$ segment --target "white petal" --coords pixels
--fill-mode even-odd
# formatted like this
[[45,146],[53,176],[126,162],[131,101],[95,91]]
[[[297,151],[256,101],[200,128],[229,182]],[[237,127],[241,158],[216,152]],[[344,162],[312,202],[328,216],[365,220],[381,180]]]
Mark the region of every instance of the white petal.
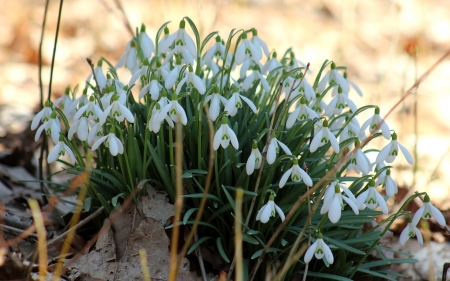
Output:
[[292,167],[285,172],[280,180],[279,185],[280,188],[284,187],[284,186],[286,183],[288,179],[292,172],[293,167],[292,169]]
[[214,137],[213,144],[214,151],[215,149],[216,151],[219,147],[220,146],[223,134],[223,128],[221,125],[220,127],[216,133]]
[[256,107],[251,100],[242,95],[240,95],[240,97],[243,101],[244,100],[254,113],[258,112],[257,111]]
[[237,150],[239,149],[239,145],[237,137],[233,130],[230,127],[228,130],[228,134],[231,140],[231,142],[234,148]]
[[342,189],[349,199],[353,200],[352,201],[356,203],[356,199],[353,193],[347,188],[344,185],[340,184],[339,185],[341,189]]
[[333,264],[334,260],[334,258],[330,249],[329,246],[324,243],[323,242],[323,246],[324,254],[329,264]]
[[59,157],[60,156],[59,153],[61,149],[61,142],[58,142],[53,148],[48,155],[47,160],[47,161],[49,164],[57,160]]
[[282,149],[287,155],[292,155],[292,153],[288,147],[283,143],[281,141],[277,140],[277,141],[279,145]]
[[339,220],[341,216],[341,207],[338,195],[335,195],[331,204],[330,208],[328,212],[328,216],[331,222],[333,223],[337,223]]
[[357,216],[359,213],[358,207],[356,205],[355,201],[352,200],[344,196],[342,196],[342,198],[352,209]]
[[315,241],[317,242],[315,242],[310,246],[306,252],[304,257],[304,261],[305,263],[309,263],[314,255],[317,247],[318,240]]
[[42,110],[36,114],[37,115],[33,118],[31,126],[31,130],[35,130],[38,126],[42,118],[44,113],[44,109]]
[[187,123],[187,117],[185,112],[182,106],[177,102],[176,105],[177,114],[178,114],[180,121],[183,125],[186,125]]
[[269,203],[274,201],[269,201],[265,206],[261,213],[260,218],[261,223],[267,223],[269,221],[271,214],[272,211],[270,206]]
[[357,207],[360,208],[364,205],[366,200],[368,196],[369,191],[367,190],[363,192],[356,198]]
[[391,137],[390,129],[389,128],[386,122],[382,121],[381,124],[382,135],[383,135],[385,139],[389,140]]
[[254,153],[251,153],[246,164],[246,171],[248,175],[254,174],[253,173],[255,168],[255,164],[256,158]]
[[310,145],[310,152],[315,152],[318,148],[321,142],[321,141],[323,134],[323,127],[314,137]]
[[199,93],[203,95],[204,94],[206,90],[204,82],[202,79],[195,75],[194,75],[193,79],[193,83],[195,87],[199,92]]
[[339,153],[340,149],[339,144],[335,136],[328,130],[328,138],[334,151],[337,153]]
[[301,176],[304,183],[308,186],[313,186],[313,183],[311,178],[310,177],[303,169],[299,168],[299,172]]
[[414,163],[414,161],[411,155],[407,149],[402,145],[399,142],[398,144],[405,158],[409,164],[413,165]]
[[434,206],[430,203],[430,206],[431,212],[434,217],[438,223],[442,226],[446,226],[446,221],[444,217],[440,211]]
[[424,212],[424,206],[423,206],[417,210],[413,217],[411,224],[414,226],[418,225],[417,224],[420,220]]
[[423,239],[422,235],[420,231],[417,227],[414,227],[413,230],[419,243],[419,244],[423,244]]
[[134,117],[130,110],[125,106],[119,103],[118,104],[121,111],[121,113],[128,122],[133,123],[135,122]]
[[277,156],[275,143],[276,141],[275,139],[271,139],[274,141],[271,141],[268,147],[267,152],[267,160],[268,164],[273,164],[275,161]]
[[285,220],[285,216],[282,210],[276,205],[274,205],[276,211],[280,217],[283,222]]
[[69,154],[69,158],[70,158],[72,164],[75,163],[76,160],[75,159],[74,153],[72,151],[68,146],[64,144],[64,150]]
[[95,142],[91,148],[92,151],[96,150],[99,146],[102,143],[109,137],[107,136],[103,136],[101,137]]
[[292,113],[291,112],[286,122],[286,128],[289,129],[294,125],[297,119],[300,112],[300,108],[296,108]]
[[410,238],[409,234],[410,228],[410,224],[407,224],[407,225],[403,231],[401,233],[399,239],[399,243],[400,245],[404,245],[409,238]]
[[118,153],[119,148],[118,147],[117,143],[114,136],[110,134],[109,143],[109,149],[112,156],[116,156]]
[[375,192],[376,199],[381,209],[384,214],[388,214],[388,210],[387,205],[383,197],[377,192]]
[[376,161],[377,164],[381,164],[382,162],[386,160],[389,155],[389,154],[391,147],[392,142],[391,142],[382,149],[377,156]]

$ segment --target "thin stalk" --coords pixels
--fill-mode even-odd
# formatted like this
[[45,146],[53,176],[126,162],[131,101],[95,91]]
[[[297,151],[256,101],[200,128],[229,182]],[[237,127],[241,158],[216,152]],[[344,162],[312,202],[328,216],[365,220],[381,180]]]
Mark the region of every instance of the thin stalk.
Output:
[[57,43],[58,39],[60,25],[62,12],[62,8],[64,0],[60,0],[60,4],[58,13],[58,17],[56,29],[54,44],[52,56],[52,60],[51,65],[50,72],[49,87],[47,99],[50,100],[51,96],[52,87],[52,83],[54,68],[56,52]]

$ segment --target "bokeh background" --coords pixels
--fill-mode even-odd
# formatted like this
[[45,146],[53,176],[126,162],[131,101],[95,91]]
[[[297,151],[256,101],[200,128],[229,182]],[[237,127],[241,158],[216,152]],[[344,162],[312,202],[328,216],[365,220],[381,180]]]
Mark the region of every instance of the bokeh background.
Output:
[[[222,37],[227,37],[232,28],[242,29],[257,28],[260,37],[280,55],[291,46],[299,60],[310,63],[314,75],[325,59],[333,60],[338,65],[347,66],[350,79],[359,85],[365,95],[360,99],[354,92],[353,97],[358,106],[374,102],[380,106],[382,115],[395,105],[408,88],[445,53],[450,49],[450,2],[443,0],[387,0],[369,1],[347,0],[343,1],[325,0],[285,1],[267,0],[199,0],[169,1],[157,0],[139,1],[119,1],[132,28],[145,24],[149,35],[154,37],[159,27],[168,20],[173,22],[168,26],[173,33],[182,17],[189,16],[197,25],[202,38],[213,31],[219,31]],[[450,60],[446,59],[438,66],[416,91],[397,107],[387,120],[391,128],[397,131],[400,140],[415,157],[416,164],[413,168],[403,160],[396,162],[393,175],[399,185],[411,193],[417,190],[428,191],[434,204],[444,211],[450,209],[450,159],[448,155],[450,151]],[[25,128],[39,104],[38,55],[45,0],[2,0],[0,7],[0,137],[19,132]],[[90,58],[95,62],[102,56],[114,63],[118,60],[131,36],[126,27],[124,16],[118,7],[116,0],[64,0],[52,90],[52,98],[60,96],[66,87],[83,83],[90,70],[85,58]],[[43,42],[43,74],[44,92],[47,93],[59,2],[51,0]],[[433,240],[445,241],[449,237],[441,235]],[[362,114],[359,118],[361,124],[369,115]],[[0,150],[12,149],[3,143]],[[387,144],[384,140],[380,140],[379,146]]]

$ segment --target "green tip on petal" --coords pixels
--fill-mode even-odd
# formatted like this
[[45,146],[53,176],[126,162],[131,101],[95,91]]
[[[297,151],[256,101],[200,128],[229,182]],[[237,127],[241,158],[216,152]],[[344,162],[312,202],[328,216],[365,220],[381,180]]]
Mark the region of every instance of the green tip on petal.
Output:
[[111,99],[113,102],[116,101],[120,100],[119,99],[119,95],[116,93],[114,93]]
[[341,193],[339,184],[336,183],[334,187],[335,189],[335,193]]
[[49,100],[46,101],[44,106],[47,107],[52,107],[52,102]]
[[108,73],[107,72],[106,77],[108,80],[111,79],[111,75]]
[[295,158],[292,160],[293,164],[294,165],[298,165],[298,160],[299,159]]
[[274,51],[272,55],[272,58],[276,58],[277,57],[277,53]]
[[411,215],[410,217],[409,215],[407,220],[409,224],[410,222],[411,224],[412,220]]
[[193,69],[192,65],[189,65],[188,70],[189,68],[189,72],[194,72]]
[[379,114],[378,115],[380,114],[380,109],[381,108],[377,107],[375,109],[375,114]]
[[136,43],[135,40],[132,40],[130,44],[130,48],[131,47],[135,48],[136,47]]
[[158,59],[156,62],[157,69],[158,67],[159,69],[162,65],[161,61]]
[[372,187],[376,186],[375,185],[375,182],[372,178],[369,182],[369,186]]
[[391,170],[389,169],[386,171],[386,175],[390,175],[391,174]]
[[338,90],[338,94],[342,94],[342,89],[339,85]]
[[319,239],[322,239],[323,237],[322,233],[320,231],[317,235],[318,240]]
[[269,201],[274,201],[274,195],[271,194],[269,197]]
[[100,59],[97,64],[98,67],[102,67],[102,63],[103,61],[104,60]]
[[301,104],[306,104],[307,101],[306,100],[304,96],[301,96],[300,101]]
[[258,34],[257,30],[253,28],[252,30],[252,34],[253,36],[257,36]]
[[146,26],[142,23],[140,30],[141,33],[146,31]]
[[185,20],[184,19],[180,21],[179,28],[184,29],[185,27]]
[[360,143],[359,139],[356,139],[354,143],[356,148],[357,147],[361,144]]
[[394,133],[392,133],[391,138],[392,136],[392,140],[397,140],[397,135],[394,131]]
[[333,61],[331,64],[331,68],[333,71],[336,67],[335,63]]
[[214,85],[213,92],[215,93],[219,93],[219,87],[216,85]]
[[325,120],[327,119],[323,120],[322,126],[324,127],[328,127],[329,125],[327,120]]
[[55,110],[53,110],[51,114],[50,118],[55,119],[57,116],[57,114]]
[[178,95],[175,93],[172,94],[172,99],[170,100],[175,101],[178,99]]
[[424,198],[424,202],[426,203],[430,202],[430,198],[428,194],[426,194]]
[[220,43],[221,42],[221,38],[218,34],[218,37],[217,35],[215,39],[217,43]]
[[65,91],[65,95],[70,95],[70,89],[71,91],[70,87],[66,87]]
[[59,139],[60,142],[64,142],[64,136],[61,132],[60,134]]
[[157,102],[155,106],[157,110],[160,110],[161,109],[161,105],[158,103]]
[[143,65],[145,66],[149,66],[150,64],[148,59],[146,59],[143,61]]
[[343,75],[344,78],[347,79],[347,72],[345,71]]
[[224,115],[224,117],[222,117],[221,124],[227,124],[227,119]]
[[241,34],[241,39],[244,40],[242,39],[247,39],[247,34],[248,33],[244,32]]
[[95,100],[94,96],[90,96],[89,99],[90,102],[94,102]]
[[252,147],[252,149],[257,149],[258,148],[257,141],[255,140],[253,140]]
[[169,28],[166,26],[164,29],[164,34],[167,35],[169,34]]

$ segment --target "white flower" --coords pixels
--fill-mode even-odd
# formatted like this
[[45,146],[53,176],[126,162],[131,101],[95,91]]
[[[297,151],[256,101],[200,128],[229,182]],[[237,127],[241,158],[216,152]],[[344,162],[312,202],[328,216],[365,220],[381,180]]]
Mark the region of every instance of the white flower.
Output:
[[[70,95],[70,87],[67,87],[63,96],[60,97],[54,101],[53,106],[58,107],[56,106],[61,105],[60,108],[63,109],[64,112],[66,116],[69,120],[73,117],[68,115],[70,106],[71,106],[72,100],[71,96]],[[77,86],[75,90],[79,89],[78,88]],[[51,109],[50,112],[51,114]]]
[[319,115],[321,115],[323,111],[324,111],[327,106],[327,104],[321,98],[318,102],[317,100],[321,97],[320,96],[319,94],[316,94],[314,99],[313,99],[311,103],[312,105],[312,109]]
[[331,65],[331,70],[327,73],[324,76],[320,81],[317,88],[319,93],[323,93],[329,83],[330,84],[335,83],[341,86],[342,90],[344,93],[348,93],[348,84],[341,74],[336,70],[336,66],[334,62],[332,62]]
[[99,138],[103,136],[103,128],[101,124],[97,121],[90,131],[89,132],[87,141],[89,145],[93,145]]
[[[347,78],[347,72],[344,72],[343,76],[345,80],[347,83],[347,88],[349,88],[349,86],[353,86],[352,87],[358,94],[358,95],[362,97],[363,96],[362,92],[358,86],[352,81]],[[332,94],[333,98],[338,92],[337,93],[337,88],[333,88]],[[345,95],[348,95],[348,92],[344,92]]]
[[390,130],[387,124],[380,116],[380,109],[376,106],[375,111],[375,112],[373,116],[363,123],[359,132],[359,135],[361,139],[365,139],[366,138],[365,131],[368,127],[369,129],[369,133],[372,134],[378,133],[381,128],[382,133],[385,138],[389,140],[391,136],[390,131]]
[[316,240],[308,249],[305,254],[304,259],[305,263],[309,263],[314,255],[317,259],[321,259],[324,257],[329,264],[333,264],[334,260],[334,258],[330,249],[328,245],[323,241],[322,237],[323,237],[321,233],[319,233]]
[[[170,36],[170,33],[168,28],[167,25],[164,29],[164,34],[162,38],[160,40],[157,45],[158,45],[158,52],[159,54],[164,53],[166,52],[161,52],[162,47]],[[169,49],[168,51],[170,51],[170,46]],[[158,55],[157,53],[156,55]]]
[[262,161],[262,157],[261,153],[258,148],[257,142],[255,140],[252,145],[252,150],[246,164],[246,171],[248,175],[254,174],[253,173],[255,169],[259,169],[261,166]]
[[[193,39],[188,35],[185,29],[185,22],[186,21],[182,20],[179,25],[179,29],[174,33],[167,38],[161,48],[161,52],[165,53],[169,52],[166,58],[168,61],[174,53],[181,55],[185,62],[192,64],[194,60],[197,56],[197,53]],[[172,50],[170,49],[174,43],[174,46]]]
[[162,86],[157,79],[156,75],[154,74],[152,74],[150,82],[142,88],[139,94],[139,99],[143,98],[147,93],[149,93],[151,97],[152,100],[157,100],[159,97]]
[[223,148],[226,149],[231,141],[233,147],[237,150],[239,147],[238,139],[237,139],[236,135],[232,129],[228,126],[226,117],[223,117],[221,121],[221,125],[214,137],[213,144],[214,151],[215,150],[217,150],[221,144]]
[[304,120],[310,119],[319,118],[315,111],[309,108],[306,104],[306,100],[303,95],[300,99],[300,106],[293,111],[289,116],[286,122],[286,128],[289,129],[294,125],[297,120],[301,121]]
[[87,104],[88,104],[89,100],[87,94],[87,89],[86,87],[83,91],[81,96],[74,100],[73,101],[70,106],[67,110],[67,113],[65,112],[69,120],[72,120],[77,111],[77,105],[79,109],[80,108]]
[[189,71],[185,77],[181,80],[177,86],[176,91],[177,94],[179,94],[183,85],[186,84],[188,88],[192,88],[193,87],[197,89],[199,93],[203,95],[205,93],[206,89],[205,82],[193,72],[193,69],[191,65],[188,67]]
[[55,144],[58,142],[61,130],[60,125],[60,123],[55,111],[54,110],[51,114],[49,119],[40,126],[36,132],[35,139],[36,143],[39,139],[41,134],[44,130],[47,135],[51,135],[52,140]]
[[94,151],[99,147],[101,143],[105,142],[105,146],[108,147],[112,156],[116,156],[118,154],[123,154],[124,149],[123,146],[122,142],[116,137],[114,127],[111,127],[110,132],[107,136],[104,136],[98,139],[93,145],[91,149]]
[[420,218],[427,219],[431,219],[429,218],[434,217],[439,224],[443,226],[446,226],[446,221],[444,217],[440,211],[430,202],[430,199],[428,195],[425,195],[424,199],[424,203],[422,207],[417,210],[412,220],[412,224],[416,226],[420,219]]
[[[277,139],[278,138],[273,137],[271,140],[267,149],[267,160],[268,164],[272,164],[275,162],[277,155],[278,151],[279,153],[279,147],[277,146],[280,146],[287,155],[292,155],[292,153],[288,147]],[[263,150],[266,151],[266,148]]]
[[71,126],[68,133],[68,140],[72,140],[74,133],[76,132],[80,140],[85,141],[88,139],[89,129],[88,118],[84,115],[83,115],[71,125]]
[[[360,147],[356,149],[356,151],[349,160],[350,164],[347,167],[347,171],[351,171],[353,169],[356,173],[360,173],[360,171],[363,175],[367,175],[370,172],[371,164],[366,154],[362,152],[361,148]],[[360,143],[357,139],[355,142],[355,147],[357,147],[361,144]]]
[[225,104],[227,103],[227,99],[220,95],[218,86],[214,86],[213,94],[206,97],[205,101],[203,102],[207,103],[207,102],[211,101],[211,103],[209,109],[209,116],[213,122],[216,120],[220,113],[220,103]]
[[[312,100],[316,97],[314,90],[311,85],[307,82],[306,77],[303,76],[303,73],[299,72],[295,77],[295,81],[299,81],[299,84],[294,86],[294,90],[291,94],[289,101],[293,99],[297,96],[299,95],[303,95],[306,99],[308,102]],[[290,90],[290,89],[291,88],[287,89]]]
[[253,36],[250,41],[257,50],[262,50],[266,56],[267,57],[269,57],[270,53],[266,43],[261,39],[259,38],[258,33],[256,29],[252,29],[252,36]]
[[176,63],[174,66],[174,67],[167,76],[165,80],[165,88],[167,89],[171,89],[175,84],[178,78],[182,67],[181,63],[181,59],[178,55],[176,58]]
[[261,72],[266,75],[273,71],[273,70],[278,68],[277,72],[279,73],[283,70],[280,68],[279,67],[283,65],[277,60],[277,53],[273,51],[272,58],[267,61],[261,69]]
[[[353,117],[343,129],[339,137],[340,142],[338,143],[342,143],[344,141],[353,137],[357,137],[360,131],[360,126],[358,120],[357,121],[356,117]],[[345,118],[346,123],[349,117],[347,115]],[[333,123],[337,123],[336,121]]]
[[237,65],[241,65],[244,61],[250,58],[254,59],[256,61],[260,61],[262,57],[262,53],[260,48],[259,51],[247,38],[247,33],[243,32],[241,36],[241,41],[239,46],[237,47],[235,55],[235,62]]
[[47,161],[49,164],[55,161],[60,157],[65,155],[66,151],[68,153],[70,160],[72,164],[75,163],[75,157],[72,151],[64,142],[64,136],[60,135],[58,141],[48,155]]
[[133,73],[128,84],[128,87],[130,87],[134,85],[136,81],[139,77],[145,77],[147,74],[149,66],[148,65],[148,60],[145,60],[141,68],[137,70],[137,71]]
[[417,241],[418,239],[419,244],[423,244],[423,239],[422,235],[420,231],[412,222],[410,217],[409,217],[407,226],[405,228],[401,233],[399,239],[399,241],[400,245],[404,245],[409,238],[412,237],[417,236]]
[[[221,40],[220,36],[216,36],[216,43],[208,50],[204,56],[203,60],[204,64],[208,65],[208,67],[212,61],[213,63],[213,58],[215,58],[218,60],[223,60],[225,56],[224,56],[226,49],[224,45]],[[232,57],[231,53],[229,51],[226,55],[225,61],[225,65],[229,67],[231,63]]]
[[412,157],[408,150],[402,145],[397,141],[397,134],[394,132],[392,135],[392,141],[387,145],[383,148],[377,156],[376,161],[377,164],[382,163],[384,160],[388,163],[392,163],[395,159],[397,156],[399,152],[399,147],[408,163],[412,165],[413,165],[414,162]]
[[102,59],[100,59],[97,64],[97,66],[94,70],[95,77],[96,81],[97,82],[100,89],[101,90],[103,90],[107,83],[107,81],[105,76],[103,72],[102,65]]
[[48,121],[49,120],[52,113],[52,105],[51,101],[47,100],[42,110],[36,114],[36,115],[33,119],[31,125],[31,130],[35,130],[38,126],[41,121],[44,123]]
[[165,114],[162,122],[160,117],[161,111],[161,107],[159,103],[156,103],[155,106],[152,111],[152,114],[148,123],[147,124],[147,128],[154,132],[154,133],[158,133],[160,129],[161,125],[164,120],[173,128],[174,124],[171,118],[166,114]]
[[328,127],[328,121],[324,119],[322,126],[322,127],[319,131],[314,137],[310,145],[310,152],[314,152],[320,147],[330,142],[333,149],[336,153],[339,153],[340,148],[336,138],[330,131]]
[[239,94],[239,89],[234,85],[232,86],[233,92],[230,98],[227,102],[225,106],[225,111],[227,111],[229,116],[235,116],[238,110],[238,108],[242,108],[242,103],[241,99],[247,104],[254,113],[258,112],[257,111],[256,107],[251,100],[244,96]]
[[104,125],[108,116],[109,116],[116,119],[117,121],[122,122],[125,118],[128,122],[133,123],[134,121],[134,117],[130,110],[124,105],[123,104],[119,102],[119,98],[118,94],[114,94],[112,97],[112,101],[113,101],[109,107],[107,107],[103,113],[100,118],[100,124]]
[[178,103],[178,98],[177,94],[174,93],[172,96],[172,100],[165,106],[161,109],[161,113],[159,115],[159,122],[163,122],[168,113],[170,117],[174,122],[180,122],[184,125],[188,124],[187,123],[187,117],[185,111],[182,106]]
[[[358,208],[356,204],[356,200],[352,192],[344,186],[342,185],[336,180],[331,183],[327,189],[324,196],[324,202],[320,212],[322,214],[328,213],[328,217],[332,223],[337,223],[341,217],[341,213],[343,206],[344,208],[343,199],[351,207],[355,214],[359,214]],[[341,189],[342,189],[347,196],[343,196],[341,193]]]
[[125,49],[125,53],[119,58],[119,60],[115,66],[116,70],[117,69],[125,65],[125,67],[129,69],[132,72],[130,73],[134,73],[139,69],[139,65],[137,60],[137,56],[136,43],[135,38],[132,38],[126,45]]
[[141,28],[139,35],[139,39],[140,47],[143,53],[145,58],[149,59],[154,51],[155,47],[153,42],[146,32],[146,28],[144,24],[143,25],[142,23]]
[[84,114],[90,119],[95,120],[100,117],[103,113],[103,112],[98,105],[96,101],[94,96],[90,96],[89,99],[88,103],[81,107],[79,109],[73,118],[74,121],[80,119],[80,117]]
[[277,212],[283,222],[285,220],[285,216],[283,212],[274,202],[274,196],[270,194],[269,200],[266,204],[262,206],[260,210],[258,212],[256,218],[257,221],[261,221],[261,223],[266,223],[269,221],[270,217],[275,217],[275,211]]
[[337,115],[341,114],[343,110],[347,106],[349,107],[352,112],[356,112],[357,108],[354,102],[349,99],[346,95],[342,93],[342,88],[339,87],[338,92],[338,94],[333,98],[325,109],[325,114],[330,117],[334,114]]
[[398,193],[398,188],[396,182],[392,179],[390,169],[387,169],[387,171],[385,171],[385,175],[383,176],[380,175],[378,179],[377,178],[376,186],[380,185],[381,183],[385,188],[386,194],[388,197],[392,197],[396,194]]
[[279,187],[282,188],[286,183],[289,177],[290,175],[292,180],[299,183],[301,179],[308,186],[313,186],[313,184],[312,180],[308,174],[301,168],[300,168],[298,164],[298,160],[294,157],[292,167],[285,172],[281,178],[279,183]]
[[261,83],[261,85],[265,92],[269,93],[270,91],[270,87],[265,77],[260,73],[259,69],[252,69],[252,70],[251,74],[246,77],[243,82],[242,87],[245,90],[249,90],[253,83],[259,79]]
[[388,209],[386,203],[384,199],[378,192],[375,187],[375,183],[374,180],[370,180],[368,185],[369,185],[368,189],[360,194],[356,199],[358,208],[362,208],[364,205],[371,209],[375,209],[379,205],[381,209],[384,214],[388,214]]

